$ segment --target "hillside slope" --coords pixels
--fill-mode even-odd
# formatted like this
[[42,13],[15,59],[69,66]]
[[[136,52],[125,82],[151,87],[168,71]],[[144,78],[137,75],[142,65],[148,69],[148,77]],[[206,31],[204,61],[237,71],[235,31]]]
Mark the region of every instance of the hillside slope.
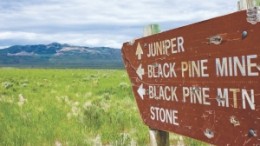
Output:
[[0,66],[5,67],[27,67],[48,68],[122,68],[123,66],[121,58],[121,54],[120,49],[116,49],[105,47],[92,47],[74,46],[66,44],[52,43],[47,45],[39,44],[41,45],[31,45],[19,46],[21,45],[12,46],[8,48],[0,50]]

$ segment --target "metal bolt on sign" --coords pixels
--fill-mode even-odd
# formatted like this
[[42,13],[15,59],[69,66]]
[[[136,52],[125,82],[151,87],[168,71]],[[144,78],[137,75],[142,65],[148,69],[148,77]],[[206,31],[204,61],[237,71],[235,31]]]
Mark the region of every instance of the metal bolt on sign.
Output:
[[242,39],[245,39],[247,37],[248,33],[247,31],[243,31],[242,34]]
[[257,137],[257,134],[255,130],[254,129],[250,129],[249,132],[249,137]]

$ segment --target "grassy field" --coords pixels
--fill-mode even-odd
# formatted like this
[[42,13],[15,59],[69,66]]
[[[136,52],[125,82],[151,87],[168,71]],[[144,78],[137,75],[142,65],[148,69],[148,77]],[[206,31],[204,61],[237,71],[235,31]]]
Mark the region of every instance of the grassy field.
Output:
[[[145,126],[140,118],[136,104],[132,93],[131,86],[126,73],[124,70],[79,70],[56,69],[18,69],[4,68],[0,70],[0,146],[32,146],[36,145],[51,146],[61,146],[108,145],[133,145],[148,145],[149,141],[148,128]],[[188,139],[182,140],[188,145],[201,145],[201,143]],[[171,139],[179,139],[179,137],[174,135]]]

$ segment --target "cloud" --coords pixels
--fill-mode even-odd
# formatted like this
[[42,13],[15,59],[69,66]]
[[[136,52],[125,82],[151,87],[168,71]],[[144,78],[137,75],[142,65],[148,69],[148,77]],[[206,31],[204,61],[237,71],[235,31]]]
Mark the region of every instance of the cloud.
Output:
[[[141,36],[143,27],[148,24],[153,23],[161,24],[163,30],[169,29],[207,19],[232,12],[236,10],[236,0],[214,0],[210,1],[200,0],[163,0],[159,1],[155,0],[141,0],[137,1],[127,0],[122,1],[118,0],[109,0],[111,1],[101,0],[90,1],[82,0],[44,0],[26,0],[22,1],[18,0],[0,0],[0,42],[4,43],[4,40],[14,43],[19,43],[23,42],[30,43],[42,43],[55,41],[83,45],[90,45],[120,47],[122,43]],[[7,45],[14,45],[12,44],[4,44]]]
[[[3,41],[8,42],[12,42],[12,40],[18,40],[17,42],[22,45],[29,44],[37,44],[41,43],[48,44],[54,42],[67,43],[73,45],[92,46],[92,47],[97,46],[101,46],[117,48],[123,44],[120,43],[127,39],[127,36],[122,35],[118,35],[102,34],[103,35],[93,33],[91,34],[71,33],[51,33],[53,34],[46,33],[42,33],[22,32],[4,32],[0,33],[0,44],[2,39],[2,45]],[[7,45],[7,44],[3,44],[5,45]],[[40,42],[38,41],[41,40]]]

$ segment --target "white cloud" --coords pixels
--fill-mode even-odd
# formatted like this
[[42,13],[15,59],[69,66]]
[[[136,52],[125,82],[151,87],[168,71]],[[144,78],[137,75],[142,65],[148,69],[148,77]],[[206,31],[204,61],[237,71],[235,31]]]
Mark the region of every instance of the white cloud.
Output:
[[91,34],[71,33],[66,33],[46,34],[41,33],[21,32],[0,32],[0,40],[3,39],[7,39],[5,40],[12,39],[23,40],[27,42],[30,41],[33,43],[38,44],[38,40],[41,40],[41,43],[48,43],[55,42],[66,43],[74,45],[91,46],[103,46],[117,48],[121,47],[121,43],[125,40],[127,40],[127,36],[115,36],[107,34],[101,34],[103,35],[97,34]]
[[21,1],[15,0],[11,2],[8,0],[1,0],[0,5],[0,40],[16,40],[28,40],[25,42],[45,42],[54,41],[70,43],[81,45],[95,45],[100,46],[105,45],[119,48],[123,42],[127,41],[132,38],[136,38],[141,32],[143,26],[152,23],[158,23],[164,25],[163,28],[168,28],[174,26],[178,26],[207,19],[232,12],[236,10],[236,0],[213,0],[209,1],[201,0],[163,0],[159,1],[155,0],[141,0],[137,1],[127,0],[109,0],[111,1],[103,0],[88,1],[84,0],[47,0],[43,2],[39,0],[33,0]]
[[27,32],[21,32],[15,31],[17,32],[0,32],[0,39],[19,39],[23,38],[25,39],[32,40],[36,38],[39,34]]
[[11,46],[0,46],[0,51],[1,49],[5,49]]
[[[12,17],[16,18],[20,21],[28,24],[39,23],[43,24],[50,23],[60,24],[64,25],[69,24],[86,24],[95,23],[110,24],[126,24],[147,23],[156,21],[156,22],[188,20],[195,19],[208,18],[216,15],[217,14],[222,14],[227,12],[227,10],[231,11],[235,10],[230,8],[229,9],[229,5],[234,6],[231,8],[236,8],[236,0],[231,0],[227,2],[223,0],[215,0],[211,1],[199,0],[164,0],[160,1],[154,0],[140,0],[135,2],[131,0],[126,0],[122,1],[118,0],[110,0],[109,2],[105,0],[88,1],[82,0],[64,0],[66,1],[54,2],[47,2],[43,4],[39,5],[36,4],[32,5],[27,5],[22,7],[18,10],[11,14],[11,16],[7,16],[12,19]],[[24,20],[28,20],[26,23]]]

